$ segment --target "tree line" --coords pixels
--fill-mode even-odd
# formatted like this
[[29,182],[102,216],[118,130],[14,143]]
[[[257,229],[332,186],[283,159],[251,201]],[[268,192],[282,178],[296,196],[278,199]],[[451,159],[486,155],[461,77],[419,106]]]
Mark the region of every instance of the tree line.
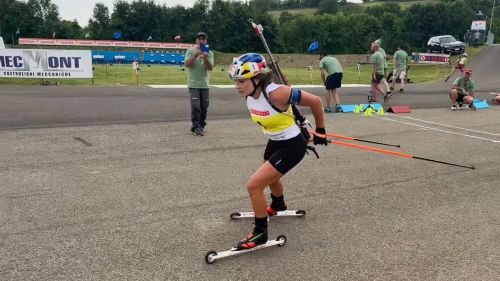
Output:
[[[0,10],[5,12],[0,13],[0,29],[7,43],[12,34],[22,37],[69,38],[111,39],[113,34],[119,31],[122,35],[121,40],[173,42],[175,36],[180,35],[183,42],[193,42],[198,31],[206,31],[212,49],[224,52],[239,53],[249,51],[264,51],[248,22],[249,17],[264,26],[269,45],[274,52],[285,53],[305,53],[311,41],[319,41],[320,50],[333,54],[366,53],[369,48],[369,43],[378,38],[383,38],[383,47],[390,52],[398,45],[410,51],[425,49],[426,41],[432,36],[450,34],[461,40],[479,9],[490,19],[492,0],[443,0],[437,3],[415,4],[404,10],[397,3],[382,3],[378,5],[367,7],[357,4],[348,3],[344,0],[251,0],[247,2],[220,0],[197,0],[193,6],[188,8],[181,6],[169,7],[157,4],[152,0],[136,0],[130,3],[122,0],[117,0],[111,9],[100,3],[95,4],[92,17],[86,26],[82,27],[75,21],[62,20],[56,5],[49,0],[0,0]],[[286,11],[281,12],[279,18],[274,18],[267,12],[271,9],[282,9],[290,7],[318,7],[316,14],[310,15],[294,15]],[[496,17],[492,30],[500,39],[499,21]]]

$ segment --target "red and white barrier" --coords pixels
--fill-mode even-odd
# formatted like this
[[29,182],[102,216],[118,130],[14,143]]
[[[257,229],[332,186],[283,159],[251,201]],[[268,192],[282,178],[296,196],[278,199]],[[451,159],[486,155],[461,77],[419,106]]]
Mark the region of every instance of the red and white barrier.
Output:
[[195,44],[177,43],[153,42],[129,41],[98,40],[63,39],[32,38],[19,38],[19,45],[36,45],[59,46],[83,46],[87,47],[91,46],[102,47],[122,47],[141,48],[174,49],[186,49],[195,47]]

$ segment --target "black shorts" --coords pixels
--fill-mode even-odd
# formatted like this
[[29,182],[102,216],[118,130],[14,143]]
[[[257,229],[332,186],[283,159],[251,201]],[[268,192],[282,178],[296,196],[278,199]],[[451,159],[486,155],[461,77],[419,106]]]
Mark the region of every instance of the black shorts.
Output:
[[266,147],[264,154],[264,160],[269,161],[270,164],[275,168],[282,174],[284,175],[300,162],[303,158],[306,152],[306,141],[303,135],[301,133],[292,139],[280,141],[269,140]]
[[[468,96],[464,94],[461,90],[457,89],[457,98],[456,102],[461,103],[463,103],[463,100],[465,96]],[[451,97],[451,92],[450,94],[450,99]]]
[[327,90],[331,90],[339,88],[341,88],[341,82],[343,75],[343,73],[333,73],[328,76],[324,84]]
[[375,78],[374,80],[372,76],[372,81],[371,82],[373,83],[380,84],[381,80],[386,76],[377,73],[376,75],[375,73],[376,79]]

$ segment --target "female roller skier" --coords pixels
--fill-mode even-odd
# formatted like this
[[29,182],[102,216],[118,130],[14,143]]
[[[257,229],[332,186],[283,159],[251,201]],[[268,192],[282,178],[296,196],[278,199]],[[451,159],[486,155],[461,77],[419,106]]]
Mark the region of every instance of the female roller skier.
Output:
[[[314,116],[317,133],[325,137],[325,120],[321,98],[305,91],[297,90],[285,85],[276,84],[271,81],[271,71],[266,65],[266,60],[262,55],[254,53],[248,53],[239,57],[229,68],[229,75],[235,81],[237,90],[240,96],[245,98],[253,122],[259,125],[264,133],[269,139],[264,154],[264,162],[251,177],[246,185],[255,215],[255,226],[252,232],[236,245],[237,250],[249,249],[268,242],[267,217],[287,209],[284,199],[281,178],[302,160],[306,152],[307,140],[296,121],[291,105],[309,106]],[[263,190],[268,186],[270,187],[272,201],[269,208]],[[320,136],[314,135],[313,140],[314,144],[327,144],[327,139]]]

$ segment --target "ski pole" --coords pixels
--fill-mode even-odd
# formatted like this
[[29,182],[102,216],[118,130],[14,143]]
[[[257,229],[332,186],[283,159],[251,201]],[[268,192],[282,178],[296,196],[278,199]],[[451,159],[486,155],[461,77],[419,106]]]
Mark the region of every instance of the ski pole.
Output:
[[436,160],[420,157],[409,154],[392,151],[376,148],[364,146],[359,145],[350,143],[342,142],[340,141],[328,140],[329,143],[335,144],[340,146],[344,146],[353,148],[357,148],[369,151],[376,152],[389,155],[397,156],[406,158],[410,158],[427,161],[459,167],[471,169],[475,169],[474,165],[468,166],[442,161]]
[[[379,142],[367,140],[351,137],[340,135],[327,133],[326,136],[327,137],[335,138],[340,139],[351,140],[369,143],[382,145],[396,147],[401,147],[399,144],[395,145],[394,144],[390,144]],[[310,134],[315,134],[317,133],[313,131],[309,131]]]
[[257,25],[251,18],[247,21],[249,21],[254,29],[256,33],[256,34],[261,40],[266,50],[266,51],[270,58],[272,64],[276,69],[275,73],[280,81],[281,84],[286,84],[281,72],[276,63],[276,62],[273,57],[266,40],[263,34],[263,28],[261,24]]

